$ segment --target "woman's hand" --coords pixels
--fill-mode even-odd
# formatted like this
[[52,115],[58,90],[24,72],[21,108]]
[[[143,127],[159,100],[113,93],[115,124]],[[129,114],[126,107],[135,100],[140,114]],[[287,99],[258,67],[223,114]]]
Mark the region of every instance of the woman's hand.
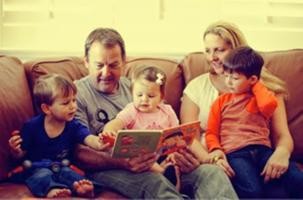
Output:
[[196,158],[194,154],[187,148],[182,149],[178,150],[178,152],[174,152],[174,159],[176,163],[176,164],[180,170],[180,172],[185,173],[189,173],[196,169],[196,168],[200,166],[200,162],[199,162],[198,158]]
[[286,149],[277,147],[276,149],[268,160],[261,174],[263,177],[264,175],[264,182],[267,182],[272,179],[277,179],[287,171],[289,164],[289,151]]
[[229,164],[225,155],[223,151],[219,149],[216,149],[210,153],[210,155],[212,158],[212,163],[215,164],[224,170],[224,171],[230,178],[236,175],[235,174],[235,173],[231,166]]

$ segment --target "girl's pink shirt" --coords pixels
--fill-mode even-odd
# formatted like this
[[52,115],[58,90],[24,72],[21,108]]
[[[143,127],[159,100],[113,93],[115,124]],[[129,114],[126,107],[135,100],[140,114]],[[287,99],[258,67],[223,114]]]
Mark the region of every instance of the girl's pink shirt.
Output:
[[133,129],[154,130],[160,130],[172,127],[177,126],[179,125],[179,121],[176,114],[175,113],[171,106],[167,104],[161,103],[158,106],[158,110],[157,112],[149,113],[143,113],[136,109],[133,103],[129,103],[117,116],[116,118],[120,119],[123,123],[125,128],[128,129]]

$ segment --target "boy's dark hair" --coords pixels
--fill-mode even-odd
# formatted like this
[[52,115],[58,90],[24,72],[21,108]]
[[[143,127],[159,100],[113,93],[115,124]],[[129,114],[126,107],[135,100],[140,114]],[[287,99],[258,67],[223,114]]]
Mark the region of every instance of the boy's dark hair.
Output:
[[251,48],[247,46],[243,46],[234,49],[227,55],[223,61],[223,63],[224,71],[233,72],[233,71],[239,73],[243,74],[248,78],[254,75],[260,78],[261,70],[264,63],[264,61],[261,55],[257,52]]
[[34,98],[35,100],[36,106],[40,109],[41,105],[44,103],[51,106],[57,96],[58,95],[62,95],[64,98],[72,93],[75,94],[77,93],[77,89],[73,82],[67,79],[60,75],[56,74],[49,74],[47,75],[41,76],[35,83],[33,91]]
[[92,44],[96,41],[101,42],[99,43],[105,46],[110,48],[118,44],[120,46],[122,58],[124,60],[126,56],[125,48],[125,44],[124,41],[121,36],[116,30],[109,28],[98,28],[94,30],[87,36],[87,38],[85,42],[85,55],[87,58],[88,59],[89,50],[90,50]]

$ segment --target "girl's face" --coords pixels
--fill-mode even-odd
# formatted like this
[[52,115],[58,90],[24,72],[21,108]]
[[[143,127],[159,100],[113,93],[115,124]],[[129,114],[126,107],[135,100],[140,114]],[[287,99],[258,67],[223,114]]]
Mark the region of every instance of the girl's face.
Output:
[[149,113],[155,112],[158,110],[158,106],[161,101],[163,96],[160,89],[160,85],[156,83],[143,79],[138,79],[140,80],[135,81],[133,87],[133,101],[135,106],[140,112]]
[[227,42],[223,40],[220,36],[210,33],[205,36],[204,41],[205,48],[206,58],[211,67],[212,67],[216,74],[223,74],[223,68],[222,61],[228,53],[232,48],[231,45],[227,44]]

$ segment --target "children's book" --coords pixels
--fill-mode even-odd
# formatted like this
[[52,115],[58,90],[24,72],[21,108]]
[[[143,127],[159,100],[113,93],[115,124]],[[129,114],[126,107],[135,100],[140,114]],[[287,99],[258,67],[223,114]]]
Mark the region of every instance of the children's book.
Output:
[[116,137],[112,151],[112,157],[117,158],[128,158],[136,156],[143,153],[147,153],[156,152],[160,155],[166,155],[174,152],[191,144],[195,136],[200,134],[200,122],[198,121],[188,123],[184,124],[174,127],[162,130],[122,130],[118,131],[117,137]]

